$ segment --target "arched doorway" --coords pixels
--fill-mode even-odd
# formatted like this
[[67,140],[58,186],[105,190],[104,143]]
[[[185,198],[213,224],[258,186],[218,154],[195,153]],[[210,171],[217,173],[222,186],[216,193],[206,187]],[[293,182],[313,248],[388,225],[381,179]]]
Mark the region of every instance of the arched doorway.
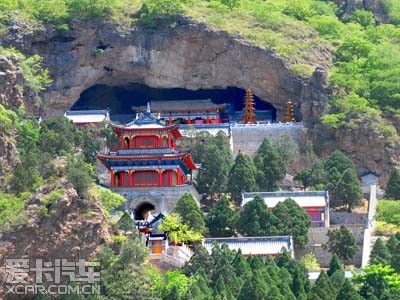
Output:
[[151,215],[154,216],[155,206],[152,204],[148,202],[143,202],[139,204],[138,204],[134,210],[134,214],[135,220],[149,220],[149,216]]

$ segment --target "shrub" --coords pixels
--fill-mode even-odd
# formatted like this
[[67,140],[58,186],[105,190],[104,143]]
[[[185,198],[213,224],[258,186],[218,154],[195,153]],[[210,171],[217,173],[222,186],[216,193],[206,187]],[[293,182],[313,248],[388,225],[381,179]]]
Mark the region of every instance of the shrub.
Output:
[[377,220],[379,221],[383,221],[387,223],[395,224],[396,225],[400,225],[400,201],[392,200],[382,200],[378,202],[377,207]]
[[126,201],[124,197],[118,194],[114,193],[108,189],[98,186],[92,186],[89,191],[89,194],[94,197],[99,197],[103,206],[105,210],[105,213],[109,215],[111,212],[120,206]]
[[12,111],[7,109],[2,105],[0,103],[0,131],[7,133],[15,126],[16,126],[16,122],[18,118],[15,112]]

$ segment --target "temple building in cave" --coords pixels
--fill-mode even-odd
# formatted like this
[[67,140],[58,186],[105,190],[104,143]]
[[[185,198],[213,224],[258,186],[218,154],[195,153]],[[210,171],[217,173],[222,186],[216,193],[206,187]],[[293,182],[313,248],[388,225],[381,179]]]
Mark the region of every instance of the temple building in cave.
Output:
[[[206,99],[204,100],[186,100],[152,101],[150,104],[153,113],[159,114],[159,118],[169,124],[177,123],[182,124],[192,124],[196,125],[207,124],[219,124],[222,122],[227,122],[228,120],[225,116],[225,110],[226,104],[216,104],[211,101],[211,99]],[[144,106],[135,106],[131,108],[138,113],[145,112],[147,108]]]
[[111,124],[113,132],[119,137],[120,145],[116,150],[98,153],[97,157],[109,172],[109,186],[116,192],[121,194],[127,198],[127,203],[125,209],[134,213],[136,219],[147,219],[149,213],[165,213],[172,210],[176,202],[185,192],[197,193],[191,183],[191,172],[197,168],[189,152],[180,152],[177,148],[177,142],[183,138],[176,124],[167,125],[151,113],[149,103],[146,111],[138,114],[133,121],[125,125]]

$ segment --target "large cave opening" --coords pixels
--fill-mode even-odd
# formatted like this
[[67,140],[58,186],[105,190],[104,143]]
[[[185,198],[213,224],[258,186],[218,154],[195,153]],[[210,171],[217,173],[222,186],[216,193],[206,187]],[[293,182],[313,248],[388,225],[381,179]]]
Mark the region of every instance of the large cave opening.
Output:
[[[84,91],[76,103],[72,106],[71,110],[88,110],[109,109],[111,121],[127,122],[131,121],[135,112],[132,107],[143,106],[149,102],[181,100],[198,100],[209,99],[216,104],[225,104],[222,118],[231,121],[240,121],[242,117],[244,99],[246,90],[235,87],[230,87],[223,89],[207,89],[191,90],[180,88],[153,88],[143,84],[131,83],[130,84],[121,86],[113,86],[101,84],[95,85]],[[256,119],[260,121],[276,122],[277,112],[274,106],[267,102],[267,99],[262,99],[254,94]]]

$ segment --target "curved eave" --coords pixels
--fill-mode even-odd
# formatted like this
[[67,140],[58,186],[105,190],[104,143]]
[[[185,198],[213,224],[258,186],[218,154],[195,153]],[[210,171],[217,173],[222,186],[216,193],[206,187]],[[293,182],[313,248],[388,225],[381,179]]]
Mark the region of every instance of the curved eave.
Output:
[[110,155],[98,153],[97,156],[98,159],[103,160],[101,159],[108,160],[144,160],[165,159],[174,159],[185,158],[185,156],[189,154],[187,153],[181,153],[170,155],[119,155]]

